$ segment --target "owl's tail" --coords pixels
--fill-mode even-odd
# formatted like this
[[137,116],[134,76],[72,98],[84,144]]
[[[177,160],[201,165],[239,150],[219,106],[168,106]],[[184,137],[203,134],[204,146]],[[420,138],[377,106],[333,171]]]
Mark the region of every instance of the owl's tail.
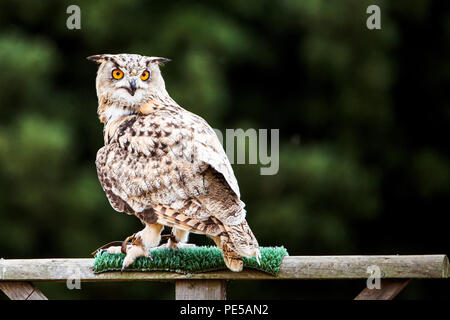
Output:
[[240,224],[232,225],[220,224],[222,231],[217,237],[212,237],[218,247],[222,250],[225,263],[230,270],[238,272],[242,270],[243,266],[242,256],[250,258],[255,257],[259,263],[260,258],[261,256],[258,243],[246,220],[243,220]]
[[205,220],[201,221],[197,219],[191,217],[177,210],[159,205],[155,209],[158,214],[157,219],[157,223],[158,223],[172,227],[174,227],[191,232],[200,234],[211,235],[218,235],[220,232],[219,226],[212,220]]
[[242,257],[246,257],[250,258],[255,257],[258,263],[261,256],[258,243],[245,218],[241,223],[234,225],[226,224],[216,218],[211,216],[208,220],[202,221],[192,218],[181,212],[164,206],[157,206],[155,209],[158,214],[157,223],[175,227],[191,232],[203,234],[210,236],[223,253],[224,260],[228,268],[233,271],[241,271],[243,267]]

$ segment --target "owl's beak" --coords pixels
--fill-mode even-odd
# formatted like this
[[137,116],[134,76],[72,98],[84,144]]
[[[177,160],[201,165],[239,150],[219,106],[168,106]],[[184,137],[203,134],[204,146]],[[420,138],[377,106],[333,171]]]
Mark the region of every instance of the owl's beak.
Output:
[[134,96],[135,92],[137,88],[136,87],[136,83],[135,79],[131,79],[129,82],[130,86],[129,90],[128,90],[131,95]]

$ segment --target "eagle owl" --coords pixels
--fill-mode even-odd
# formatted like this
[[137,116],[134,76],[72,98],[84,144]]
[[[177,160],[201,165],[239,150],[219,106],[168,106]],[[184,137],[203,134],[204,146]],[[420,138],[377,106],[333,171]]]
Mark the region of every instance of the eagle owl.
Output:
[[97,153],[96,164],[99,180],[112,207],[117,211],[137,216],[146,227],[125,240],[121,246],[107,248],[110,253],[122,252],[126,254],[122,269],[132,264],[138,256],[151,256],[151,249],[157,247],[161,240],[161,232],[165,225],[173,228],[167,244],[159,246],[174,249],[191,245],[186,243],[190,232],[208,235],[222,251],[226,266],[233,271],[241,271],[243,267],[242,257],[255,257],[259,263],[260,252],[257,240],[245,220],[245,205],[240,199],[239,187],[228,159],[214,131],[204,119],[180,107],[168,94],[160,70],[160,65],[170,60],[164,58],[143,56],[134,54],[104,54],[87,57],[99,64],[96,82],[99,118],[104,125],[104,145]]

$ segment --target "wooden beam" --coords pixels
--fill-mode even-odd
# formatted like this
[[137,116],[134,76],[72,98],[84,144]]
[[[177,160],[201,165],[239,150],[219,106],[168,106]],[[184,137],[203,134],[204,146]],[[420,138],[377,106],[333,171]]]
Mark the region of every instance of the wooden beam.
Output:
[[15,281],[0,281],[0,290],[4,292],[11,300],[48,300],[46,296],[37,288],[33,284],[29,282]]
[[179,280],[175,282],[175,296],[176,300],[226,300],[226,280]]
[[377,288],[370,289],[366,287],[354,300],[391,300],[401,292],[406,286],[410,281],[410,279],[381,279],[380,289],[375,289]]
[[278,276],[274,276],[251,269],[245,269],[241,272],[233,272],[224,270],[186,275],[172,272],[107,272],[99,274],[94,274],[92,268],[95,259],[0,259],[0,281],[66,281],[66,279],[79,279],[83,281],[160,281],[214,279],[221,280],[256,280],[305,279],[368,279],[368,266],[378,266],[381,271],[381,278],[448,278],[448,258],[444,255],[392,255],[389,256],[284,256]]

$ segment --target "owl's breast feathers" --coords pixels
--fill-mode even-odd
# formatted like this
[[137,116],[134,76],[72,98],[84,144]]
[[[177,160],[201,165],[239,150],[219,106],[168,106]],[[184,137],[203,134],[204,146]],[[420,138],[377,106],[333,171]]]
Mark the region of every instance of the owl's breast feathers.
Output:
[[115,210],[139,216],[150,210],[162,207],[182,213],[199,221],[208,221],[216,218],[226,224],[233,225],[240,224],[245,218],[244,204],[240,199],[239,187],[228,159],[213,129],[201,118],[177,106],[170,106],[149,110],[144,114],[135,114],[122,117],[105,125],[105,146],[98,151],[96,163],[100,182],[111,204]]

